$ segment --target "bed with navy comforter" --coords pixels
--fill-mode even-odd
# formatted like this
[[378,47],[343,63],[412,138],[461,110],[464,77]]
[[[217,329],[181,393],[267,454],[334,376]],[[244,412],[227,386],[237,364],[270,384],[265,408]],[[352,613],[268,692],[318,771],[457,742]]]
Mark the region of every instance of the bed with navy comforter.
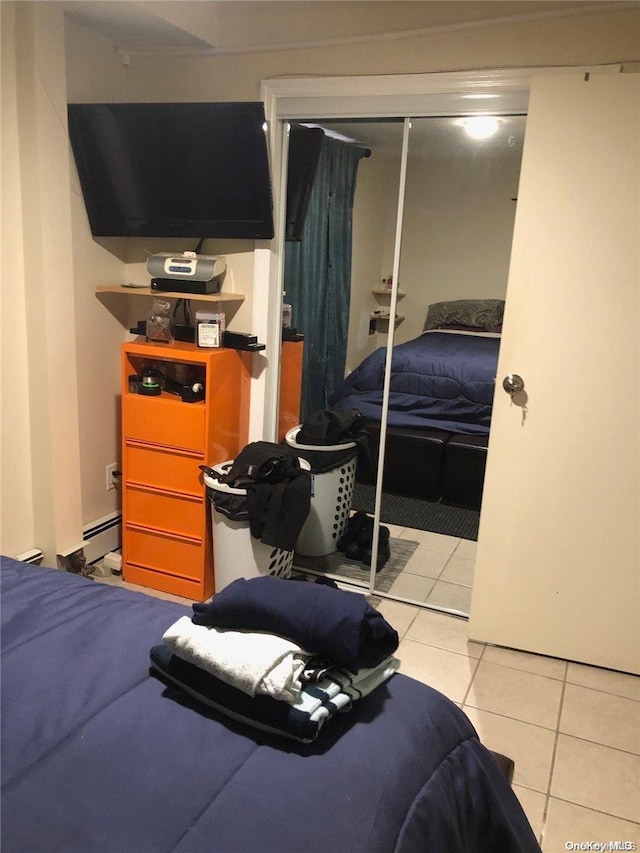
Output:
[[[498,334],[454,332],[447,329],[423,332],[419,337],[394,347],[390,383],[388,426],[395,427],[438,429],[456,433],[488,435],[490,425],[500,338]],[[377,422],[381,420],[386,348],[379,348],[368,356],[347,378],[328,403],[332,408],[345,411],[358,408],[364,417]]]
[[533,853],[540,850],[510,786],[463,713],[441,693],[398,673],[329,721],[309,744],[268,733],[188,696],[170,676],[171,661],[151,666],[150,650],[156,649],[168,627],[191,612],[186,606],[106,585],[75,575],[2,558],[2,849],[4,853],[316,853]]

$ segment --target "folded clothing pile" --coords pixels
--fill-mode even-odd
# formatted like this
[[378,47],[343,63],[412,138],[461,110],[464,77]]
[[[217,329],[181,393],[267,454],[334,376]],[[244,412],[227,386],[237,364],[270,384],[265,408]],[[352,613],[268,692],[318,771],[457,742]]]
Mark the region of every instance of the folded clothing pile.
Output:
[[185,615],[167,629],[160,644],[153,647],[150,653],[152,668],[192,697],[230,717],[255,727],[304,742],[314,741],[323,726],[339,711],[348,711],[354,703],[387,681],[400,666],[393,653],[398,648],[398,634],[362,595],[320,584],[266,576],[252,579],[237,579],[206,604],[194,603],[192,619]]

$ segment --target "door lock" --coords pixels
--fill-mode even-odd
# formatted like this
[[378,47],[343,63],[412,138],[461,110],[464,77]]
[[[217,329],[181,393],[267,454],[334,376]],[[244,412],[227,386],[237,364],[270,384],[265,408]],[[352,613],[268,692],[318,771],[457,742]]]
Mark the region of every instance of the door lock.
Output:
[[503,381],[503,388],[506,393],[510,395],[512,399],[517,394],[524,390],[524,380],[517,374],[508,374]]

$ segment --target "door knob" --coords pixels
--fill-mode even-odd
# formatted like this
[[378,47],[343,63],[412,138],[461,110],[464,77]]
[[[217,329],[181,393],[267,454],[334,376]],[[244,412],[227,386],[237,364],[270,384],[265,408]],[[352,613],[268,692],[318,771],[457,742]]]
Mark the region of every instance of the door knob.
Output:
[[513,398],[514,395],[523,391],[524,389],[524,380],[517,374],[508,374],[503,381],[503,389]]

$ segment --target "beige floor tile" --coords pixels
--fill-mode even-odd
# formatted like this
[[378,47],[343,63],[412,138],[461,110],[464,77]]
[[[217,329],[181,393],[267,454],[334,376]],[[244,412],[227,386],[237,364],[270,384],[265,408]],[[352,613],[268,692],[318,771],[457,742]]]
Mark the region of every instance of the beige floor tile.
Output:
[[471,587],[473,583],[475,560],[454,555],[447,562],[444,569],[441,574],[439,579],[445,581],[459,584]]
[[448,536],[428,531],[406,528],[404,532],[403,536],[419,542],[420,546],[432,551],[437,551],[448,555],[452,555],[461,540],[456,537]]
[[475,560],[477,552],[477,541],[461,539],[455,549],[454,556],[471,559]]
[[484,657],[486,661],[545,676],[562,680],[564,676],[567,665],[565,661],[540,655],[488,645]]
[[640,700],[640,676],[636,676],[576,663],[568,663],[567,680],[568,682],[600,690],[633,699]]
[[405,638],[401,642],[396,655],[401,661],[400,671],[438,690],[455,702],[462,702],[478,661],[469,657],[419,643]]
[[459,611],[465,614],[470,614],[472,588],[438,580],[435,584],[425,600],[426,603]]
[[462,707],[476,729],[482,742],[488,749],[499,752],[511,758],[515,762],[514,783],[539,792],[546,794],[549,784],[555,739],[554,731],[471,707],[466,704]]
[[569,736],[561,733],[558,738],[557,750],[552,779],[551,796],[604,812],[613,816],[636,822],[640,822],[640,758],[629,753]]
[[555,730],[557,726],[562,688],[562,682],[532,673],[481,661],[468,696],[465,701],[469,705],[519,720]]
[[435,579],[418,575],[403,571],[392,585],[389,591],[390,594],[413,601],[423,602],[435,583]]
[[546,798],[545,794],[514,784],[513,789],[528,819],[534,833],[539,842],[542,833],[545,803]]
[[[405,527],[398,525],[384,523],[384,527],[385,526],[389,528],[391,538],[398,538],[411,539],[411,536],[405,536],[404,534],[407,529]],[[410,530],[407,532],[411,532]]]
[[440,575],[447,563],[448,555],[443,553],[418,547],[413,553],[405,565],[405,571],[414,574],[437,579]]
[[640,754],[640,703],[634,700],[567,683],[565,692],[559,730],[564,733],[633,753]]
[[400,639],[406,634],[407,630],[420,612],[419,608],[414,606],[388,599],[382,599],[376,608],[384,617],[391,626],[397,631]]
[[588,843],[589,841],[622,842],[626,841],[635,843],[636,847],[631,849],[640,849],[640,825],[611,816],[551,797],[549,801],[542,847],[545,853],[564,853],[569,843]]
[[457,617],[423,609],[418,612],[406,634],[407,638],[451,651],[477,658],[481,656],[484,646],[483,644],[468,641],[468,620]]

